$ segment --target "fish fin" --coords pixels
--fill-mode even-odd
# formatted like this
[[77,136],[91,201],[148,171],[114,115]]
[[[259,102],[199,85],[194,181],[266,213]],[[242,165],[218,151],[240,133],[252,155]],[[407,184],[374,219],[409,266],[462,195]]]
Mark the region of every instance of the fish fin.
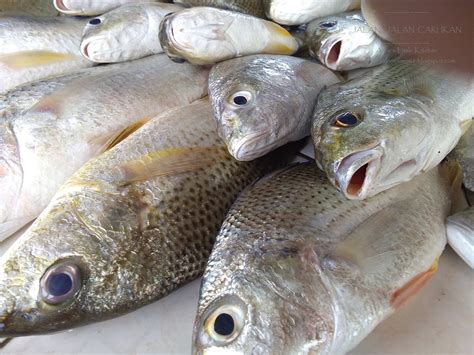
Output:
[[268,45],[263,49],[262,53],[266,53],[288,55],[294,54],[298,49],[298,43],[294,37],[286,30],[282,27],[277,24],[272,22],[266,21],[265,27],[266,27],[270,34],[270,39]]
[[463,183],[463,172],[461,167],[458,161],[454,159],[447,159],[439,165],[439,170],[441,175],[448,185],[450,190],[451,202],[451,214],[464,210],[468,207],[468,203],[462,187]]
[[152,118],[149,117],[145,117],[133,123],[127,127],[121,130],[117,133],[113,135],[107,141],[104,145],[103,151],[106,151],[111,149],[124,140],[143,126]]
[[472,119],[462,121],[460,125],[461,130],[463,135],[467,132],[473,123],[473,119],[471,118]]
[[434,275],[438,268],[439,257],[438,256],[428,270],[424,271],[415,276],[404,285],[400,288],[394,291],[391,296],[390,303],[393,308],[398,309],[405,304],[421,290]]
[[36,67],[65,61],[70,60],[76,56],[68,54],[46,51],[25,51],[23,52],[18,52],[10,54],[2,55],[0,57],[0,62],[13,69],[20,69]]
[[229,159],[229,156],[224,146],[212,146],[208,147],[189,147],[169,148],[147,154],[133,160],[122,163],[118,167],[122,173],[124,185],[145,180],[156,177],[173,175],[196,171],[213,165],[225,159]]

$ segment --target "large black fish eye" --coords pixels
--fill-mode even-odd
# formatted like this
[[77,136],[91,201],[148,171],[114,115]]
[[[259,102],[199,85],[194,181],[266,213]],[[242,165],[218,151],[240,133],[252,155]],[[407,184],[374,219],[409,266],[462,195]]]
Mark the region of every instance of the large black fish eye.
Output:
[[101,23],[101,19],[99,18],[93,18],[95,19],[91,19],[89,22],[90,25],[99,25]]
[[232,316],[226,313],[220,313],[216,318],[214,322],[214,331],[218,334],[223,336],[227,336],[231,335],[234,331],[234,320]]
[[328,22],[324,22],[319,25],[322,28],[330,28],[334,27],[337,23],[337,21],[326,21]]
[[223,345],[228,344],[233,341],[239,336],[244,326],[244,314],[240,306],[230,304],[223,305],[214,310],[207,318],[204,323],[204,328],[207,335],[209,337],[218,345]]
[[229,102],[230,101],[232,105],[239,107],[241,107],[245,106],[249,103],[252,98],[252,94],[250,92],[246,91],[239,91],[231,95]]
[[362,120],[362,118],[359,114],[351,112],[344,112],[335,116],[333,120],[332,125],[336,127],[348,128],[353,127],[359,124]]
[[41,279],[40,284],[40,296],[46,303],[53,304],[57,304],[62,303],[72,298],[81,288],[81,273],[79,267],[74,264],[65,262],[51,266],[45,273]]

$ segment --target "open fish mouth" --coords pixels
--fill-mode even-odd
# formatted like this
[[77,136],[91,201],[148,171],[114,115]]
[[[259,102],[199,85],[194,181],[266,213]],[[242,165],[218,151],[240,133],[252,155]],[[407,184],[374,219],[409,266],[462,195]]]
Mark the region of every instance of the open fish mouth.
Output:
[[370,149],[353,153],[343,158],[337,166],[335,172],[335,183],[348,199],[354,199],[359,200],[367,198],[373,188],[375,179],[380,169],[381,163],[382,151],[380,147],[376,147]]
[[64,0],[53,0],[53,4],[56,9],[63,13],[68,14],[75,14],[79,12],[75,9],[72,9],[68,8],[64,2]]

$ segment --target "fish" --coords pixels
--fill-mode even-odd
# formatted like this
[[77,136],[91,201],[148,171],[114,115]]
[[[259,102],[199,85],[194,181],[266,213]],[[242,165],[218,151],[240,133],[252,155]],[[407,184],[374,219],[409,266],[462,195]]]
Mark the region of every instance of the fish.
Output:
[[4,239],[33,219],[45,208],[61,184],[87,161],[102,152],[114,143],[117,139],[163,111],[185,105],[199,99],[207,94],[208,69],[189,65],[179,65],[170,61],[165,55],[157,55],[130,62],[109,65],[96,75],[90,75],[74,80],[58,90],[42,98],[31,107],[20,114],[0,121],[0,202],[0,240]]
[[320,93],[313,116],[312,134],[317,164],[327,173],[331,182],[349,199],[364,199],[411,179],[422,172],[429,170],[441,162],[456,145],[464,132],[468,129],[474,115],[474,89],[473,80],[467,76],[461,77],[457,73],[437,70],[426,63],[422,64],[408,61],[393,60],[387,63],[369,70],[363,75],[343,83],[332,85]]
[[296,57],[277,55],[254,55],[225,61],[214,66],[209,74],[209,95],[220,136],[226,144],[231,155],[238,160],[246,161],[255,159],[291,141],[299,140],[310,135],[312,114],[317,97],[322,88],[341,81],[333,72],[314,62]]
[[448,243],[461,258],[468,264],[471,269],[474,269],[474,205],[465,210],[448,217],[446,224]]
[[310,55],[319,60],[326,66],[332,70],[343,71],[376,66],[388,61],[393,54],[388,43],[377,36],[364,19],[360,11],[348,12],[317,19],[308,24],[305,36],[305,43],[307,44]]
[[194,7],[166,16],[161,23],[159,39],[164,52],[173,60],[180,62],[185,60],[193,64],[201,65],[212,64],[237,57],[254,54],[277,54],[290,55],[295,53],[298,49],[298,42],[288,31],[275,23],[244,14],[208,7]]
[[35,16],[26,14],[14,15],[0,14],[0,65],[0,94],[10,90],[19,85],[49,77],[62,75],[76,70],[94,65],[94,63],[88,60],[81,55],[79,48],[81,40],[82,31],[87,21],[83,19],[78,19],[62,17],[55,17]]
[[4,12],[15,13],[21,12],[25,13],[29,13],[38,16],[58,16],[58,11],[54,7],[51,0],[2,0],[0,3],[0,13]]
[[214,129],[211,106],[206,98],[158,115],[111,149],[88,162],[61,187],[47,208],[19,240],[12,245],[0,260],[0,337],[47,333],[106,319],[131,311],[165,296],[180,286],[198,277],[202,272],[220,226],[236,195],[258,177],[281,163],[282,152],[253,162],[238,162],[229,155]]
[[192,6],[202,6],[219,8],[221,9],[239,12],[250,15],[262,18],[265,18],[265,11],[262,0],[174,0],[174,3],[189,7]]
[[381,322],[417,294],[434,274],[437,268],[437,261],[446,244],[445,219],[450,210],[450,195],[461,188],[460,172],[455,165],[450,164],[432,169],[407,183],[386,191],[365,201],[348,200],[333,187],[314,162],[301,164],[272,173],[249,187],[241,194],[228,213],[217,238],[202,279],[198,310],[194,328],[193,354],[342,354],[353,348]]
[[263,0],[267,17],[280,24],[285,25],[298,25],[308,23],[314,19],[349,11],[360,9],[361,5],[361,0],[313,0],[301,1],[279,0]]
[[474,192],[474,125],[471,124],[467,131],[461,138],[455,148],[450,154],[450,158],[457,160],[463,169],[464,185],[469,191]]
[[112,63],[138,59],[149,55],[162,53],[163,51],[158,39],[159,31],[159,24],[165,15],[181,10],[181,6],[163,3],[140,3],[138,4],[130,4],[124,5],[101,16],[96,18],[90,19],[84,30],[80,46],[82,55],[93,62],[100,63]]
[[[133,3],[137,3],[137,0],[103,0],[99,1],[91,0],[53,0],[53,4],[58,11],[66,15],[75,16],[93,16],[100,15],[117,8],[123,5]],[[145,2],[171,2],[166,0],[148,0]]]

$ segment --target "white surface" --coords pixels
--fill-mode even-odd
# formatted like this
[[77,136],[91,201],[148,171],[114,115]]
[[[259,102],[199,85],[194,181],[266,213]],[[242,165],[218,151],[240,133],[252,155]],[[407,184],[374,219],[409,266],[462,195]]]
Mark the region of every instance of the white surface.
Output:
[[[439,270],[431,281],[414,300],[376,328],[352,353],[359,354],[474,354],[474,272],[448,248],[440,259]],[[0,354],[107,354],[111,353],[130,354],[190,354],[192,330],[199,292],[199,279],[159,301],[128,314],[112,320],[80,327],[70,331],[49,335],[15,338],[0,350]],[[0,255],[12,241],[8,239],[7,244],[0,245]]]

